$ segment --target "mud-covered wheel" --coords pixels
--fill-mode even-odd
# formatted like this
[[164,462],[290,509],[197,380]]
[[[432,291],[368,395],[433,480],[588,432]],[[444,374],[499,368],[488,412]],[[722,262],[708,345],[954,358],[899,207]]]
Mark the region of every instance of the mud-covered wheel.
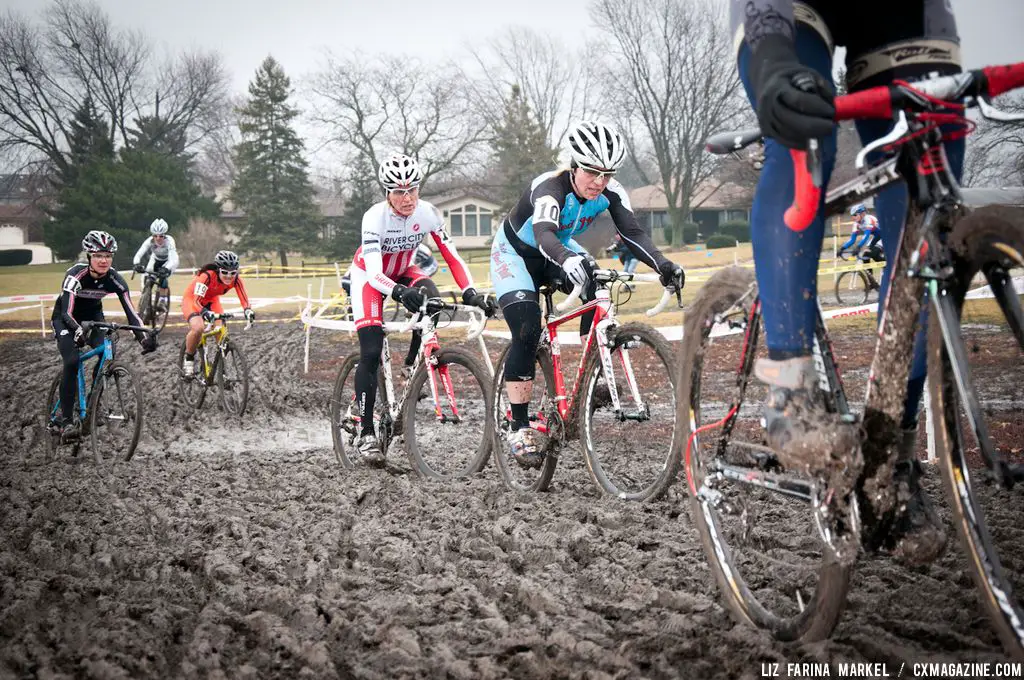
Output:
[[175,368],[179,377],[178,382],[178,391],[183,402],[192,409],[199,409],[204,402],[207,391],[207,373],[205,348],[201,345],[197,348],[194,359],[194,371],[192,376],[185,376],[182,371],[185,354],[185,341],[182,341],[179,352],[178,363]]
[[241,349],[233,344],[227,344],[217,362],[217,379],[222,407],[228,414],[239,417],[244,413],[248,399],[250,380],[247,359]]
[[[491,379],[480,358],[455,348],[440,350],[433,380],[425,362],[421,364],[411,379],[403,415],[405,446],[411,465],[421,477],[446,481],[479,473],[486,465],[491,450],[492,440],[489,424]],[[436,404],[433,397],[434,389],[437,394]]]
[[[763,440],[760,416],[767,390],[752,374],[754,359],[767,353],[759,339],[763,332],[753,271],[732,266],[714,274],[702,288],[685,315],[684,336],[677,363],[676,442],[684,466],[692,512],[708,562],[730,610],[739,621],[768,631],[780,640],[821,640],[829,635],[839,620],[845,603],[851,568],[834,560],[821,540],[809,502],[742,482],[746,475],[780,471],[774,456]],[[778,554],[785,555],[785,567],[779,564]]]
[[531,425],[546,432],[550,438],[548,450],[540,469],[524,469],[511,458],[508,441],[510,431],[511,415],[504,377],[504,370],[511,344],[501,354],[495,366],[491,400],[493,447],[495,465],[506,487],[521,494],[547,490],[556,467],[564,428],[556,408],[554,374],[549,348],[543,345],[538,350],[536,361],[537,367],[530,408]]
[[[356,442],[361,430],[361,419],[355,391],[355,375],[359,360],[359,353],[347,356],[341,365],[332,392],[329,413],[335,457],[339,464],[346,469],[354,468],[358,462],[359,458]],[[388,403],[381,372],[378,370],[378,388],[374,411],[374,421],[380,423]]]
[[620,408],[615,409],[601,363],[595,360],[589,362],[582,381],[581,403],[588,406],[580,409],[580,442],[592,481],[605,493],[625,500],[646,501],[659,499],[675,479],[679,464],[678,452],[672,447],[675,416],[674,365],[671,347],[660,333],[646,324],[630,323],[614,329],[611,339],[611,366]]
[[118,462],[130,460],[134,454],[142,431],[144,410],[141,384],[128,366],[115,362],[104,367],[103,374],[95,382],[89,401],[89,427],[94,455],[97,464],[106,469]]
[[853,270],[841,273],[837,279],[834,290],[836,299],[839,304],[855,306],[864,304],[868,300],[870,289],[868,277],[863,271]]
[[[946,329],[962,350],[953,349],[946,343],[936,308],[931,310],[928,344],[928,382],[933,416],[931,420],[937,458],[949,504],[950,516],[968,556],[966,563],[979,590],[981,601],[1008,654],[1018,660],[1024,659],[1024,614],[1019,595],[1024,585],[1024,563],[1020,558],[1020,514],[1011,520],[1013,507],[1020,507],[1020,488],[1007,489],[993,482],[991,474],[979,455],[981,436],[986,436],[992,449],[999,452],[1010,466],[1009,472],[1020,482],[1022,459],[1012,425],[1017,422],[1024,389],[1024,317],[1021,303],[1024,287],[1019,280],[1024,263],[1024,209],[990,205],[975,211],[955,224],[948,242],[953,253],[953,274],[942,294],[930,296],[962,323]],[[964,351],[958,362],[969,366],[969,389],[975,407],[967,409],[954,377],[951,359],[959,351]],[[996,299],[977,299],[965,306],[965,295],[975,276],[981,273]],[[978,403],[985,395],[978,388],[998,386],[996,398],[989,403]],[[1010,368],[996,357],[1008,354],[1017,361]],[[967,411],[971,411],[978,425],[973,426]]]
[[43,437],[45,441],[44,452],[44,461],[49,462],[54,461],[59,445],[59,436],[55,436],[51,430],[51,426],[58,416],[59,406],[59,387],[62,376],[62,372],[58,371],[51,384],[47,393],[46,408],[43,422],[44,428],[43,433]]

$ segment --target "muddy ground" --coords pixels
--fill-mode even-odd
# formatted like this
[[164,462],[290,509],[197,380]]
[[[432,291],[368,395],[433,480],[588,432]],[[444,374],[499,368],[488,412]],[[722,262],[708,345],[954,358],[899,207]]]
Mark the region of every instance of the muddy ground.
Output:
[[[311,374],[302,376],[302,330],[293,324],[264,324],[235,338],[247,349],[256,379],[245,419],[233,421],[213,405],[196,415],[175,406],[176,331],[170,331],[159,353],[142,359],[127,341],[122,354],[142,373],[147,390],[145,434],[135,459],[102,476],[89,456],[42,465],[41,415],[46,389],[59,361],[55,346],[38,338],[0,341],[0,393],[6,416],[0,459],[0,677],[331,677],[354,678],[429,677],[476,678],[527,677],[761,677],[762,663],[793,663],[886,662],[893,676],[901,663],[1006,659],[982,611],[954,536],[944,557],[931,566],[909,570],[879,558],[864,558],[857,567],[846,612],[830,642],[790,645],[735,623],[720,602],[678,482],[665,500],[644,506],[597,496],[575,451],[563,457],[550,492],[525,499],[504,491],[492,466],[473,480],[448,485],[414,478],[399,450],[389,471],[342,470],[334,458],[325,415],[333,372],[353,346],[348,335],[316,331]],[[836,351],[845,370],[854,400],[873,343],[868,333],[837,336]],[[1023,497],[1019,491],[1006,497],[1007,518],[1018,526]],[[940,480],[932,469],[925,482],[938,495]],[[1013,428],[1022,438],[1018,404]]]

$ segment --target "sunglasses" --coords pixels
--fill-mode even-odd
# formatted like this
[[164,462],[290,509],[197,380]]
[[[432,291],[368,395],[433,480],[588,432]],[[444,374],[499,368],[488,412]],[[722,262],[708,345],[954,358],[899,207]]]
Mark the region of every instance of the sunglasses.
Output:
[[411,187],[413,188],[401,189],[392,189],[388,190],[388,194],[392,196],[403,197],[413,196],[418,194],[419,188],[417,187]]
[[605,170],[587,167],[585,166],[579,166],[589,178],[597,181],[606,177],[610,178],[614,177],[617,171],[615,170]]
[[107,260],[113,260],[113,254],[108,252],[94,252],[90,254],[92,259]]
[[232,270],[220,269],[219,272],[222,277],[233,277],[238,275],[238,270]]

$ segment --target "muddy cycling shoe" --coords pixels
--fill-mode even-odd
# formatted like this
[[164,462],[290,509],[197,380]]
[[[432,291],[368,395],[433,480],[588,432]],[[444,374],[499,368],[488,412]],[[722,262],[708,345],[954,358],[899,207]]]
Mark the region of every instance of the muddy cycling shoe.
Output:
[[369,434],[363,434],[359,439],[357,447],[361,457],[370,467],[383,467],[385,463],[385,457],[378,441],[375,435],[371,433]]
[[543,464],[548,443],[548,437],[534,428],[522,428],[509,434],[508,438],[509,452],[512,459],[523,469],[540,468]]
[[754,375],[770,387],[763,413],[767,443],[775,452],[781,464],[789,470],[824,479],[830,488],[844,495],[853,489],[863,466],[858,427],[825,409],[823,396],[818,386],[818,375],[811,356],[783,360],[758,359],[754,367]]
[[185,358],[182,363],[181,370],[184,377],[189,378],[194,377],[195,373],[195,361]]
[[898,504],[897,515],[889,535],[890,541],[888,547],[896,560],[907,566],[917,566],[930,563],[939,557],[945,549],[947,537],[943,524],[931,502],[930,498],[920,485],[920,478],[923,471],[920,463],[916,458],[917,428],[904,431],[898,458],[893,475],[896,485]]

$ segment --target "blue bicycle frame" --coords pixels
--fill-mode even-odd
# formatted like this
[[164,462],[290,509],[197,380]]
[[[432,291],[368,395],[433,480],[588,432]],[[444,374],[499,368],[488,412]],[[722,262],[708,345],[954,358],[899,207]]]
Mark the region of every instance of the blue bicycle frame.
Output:
[[[97,378],[101,375],[102,368],[106,362],[113,360],[113,344],[108,335],[104,335],[102,344],[80,355],[77,373],[78,420],[84,423],[87,416],[87,400],[85,376],[85,363],[88,358],[99,356],[99,360],[93,374],[92,386],[94,386]],[[56,420],[61,408],[59,392],[50,416],[51,423]]]

